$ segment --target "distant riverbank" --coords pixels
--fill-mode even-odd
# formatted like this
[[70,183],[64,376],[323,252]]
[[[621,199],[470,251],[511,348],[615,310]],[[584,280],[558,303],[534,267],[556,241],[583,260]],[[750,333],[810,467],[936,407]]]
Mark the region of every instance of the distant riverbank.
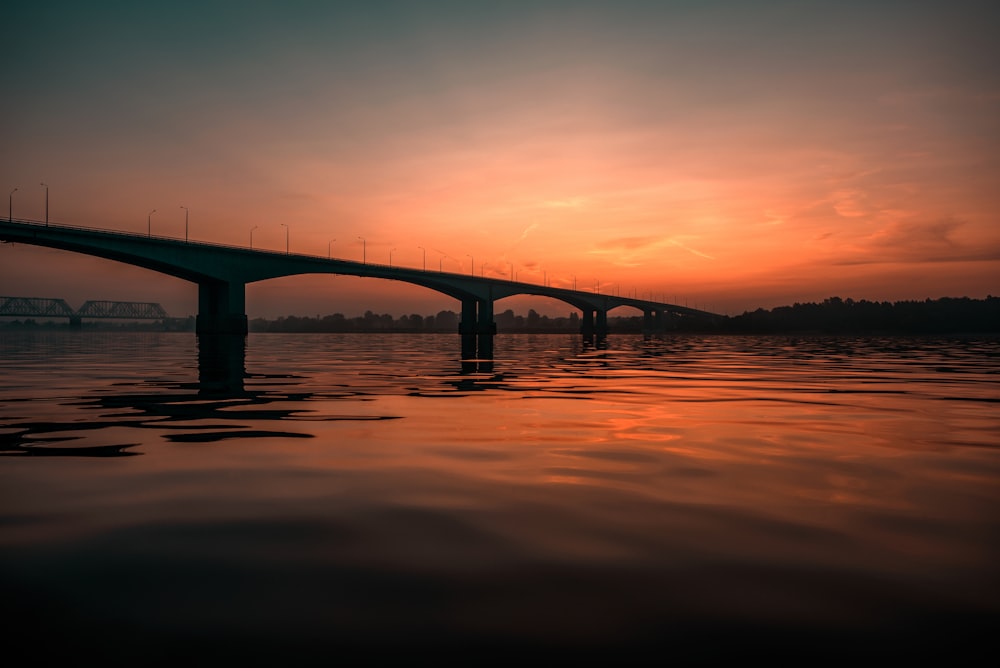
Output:
[[[661,330],[649,330],[642,314],[608,316],[610,333],[677,332],[768,334],[794,333],[839,334],[913,334],[1000,333],[1000,297],[989,296],[984,299],[952,298],[918,301],[881,302],[831,297],[820,303],[805,303],[747,312],[737,316],[712,318],[666,317]],[[396,316],[368,311],[362,316],[349,317],[339,313],[322,316],[284,316],[273,319],[253,318],[248,323],[250,332],[323,333],[376,332],[423,333],[453,333],[457,331],[460,317],[455,311],[445,310],[432,315],[415,314]],[[498,333],[580,333],[580,315],[575,312],[555,317],[540,314],[533,310],[521,316],[509,309],[494,315]],[[194,331],[194,316],[160,321],[85,321],[80,327],[89,330],[165,331]],[[0,329],[70,329],[70,323],[50,320],[15,319],[0,323]]]

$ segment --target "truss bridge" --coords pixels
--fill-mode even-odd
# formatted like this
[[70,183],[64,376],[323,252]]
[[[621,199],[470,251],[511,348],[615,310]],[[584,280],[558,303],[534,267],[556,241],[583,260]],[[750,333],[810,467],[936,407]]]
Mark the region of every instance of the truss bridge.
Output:
[[20,297],[0,296],[0,317],[58,318],[63,317],[68,318],[71,324],[79,324],[83,318],[94,319],[163,320],[170,318],[160,303],[95,300],[86,301],[79,309],[73,310],[64,299],[28,297]]

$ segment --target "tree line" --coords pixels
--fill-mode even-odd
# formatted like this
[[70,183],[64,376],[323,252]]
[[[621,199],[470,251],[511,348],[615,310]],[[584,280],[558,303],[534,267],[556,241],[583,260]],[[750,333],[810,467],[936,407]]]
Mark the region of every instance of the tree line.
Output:
[[[748,334],[813,333],[830,334],[923,334],[1000,333],[1000,297],[989,296],[984,299],[947,298],[892,302],[845,299],[830,297],[819,303],[797,303],[768,310],[761,308],[735,316],[710,318],[665,316],[662,323],[664,332],[732,333]],[[399,316],[368,311],[360,316],[349,317],[339,313],[322,316],[284,316],[273,319],[255,318],[248,322],[250,332],[369,332],[456,333],[461,316],[452,310],[443,310],[433,315],[412,314]],[[508,309],[493,316],[499,333],[580,333],[581,315],[574,311],[565,316],[548,316],[531,309],[525,316]],[[194,316],[187,318],[171,318],[164,321],[120,322],[83,322],[84,329],[105,329],[194,331]],[[647,331],[644,315],[608,316],[610,333],[640,333]],[[68,328],[69,324],[64,321],[26,319],[0,322],[1,329]]]
[[876,301],[845,299],[831,297],[820,303],[797,303],[768,310],[760,309],[730,318],[720,324],[724,331],[739,333],[774,333],[811,331],[821,333],[902,333],[923,334],[1000,333],[1000,297],[989,296],[984,299],[956,298],[927,299],[923,301]]
[[[720,316],[715,318],[665,316],[663,323],[663,332],[765,333],[808,332],[835,334],[892,333],[931,334],[964,333],[1000,333],[1000,297],[989,296],[985,299],[947,298],[892,302],[845,299],[830,297],[819,303],[797,303],[768,310],[761,308],[731,317]],[[423,316],[416,314],[395,316],[367,311],[363,316],[347,317],[339,313],[325,316],[310,317],[288,316],[270,320],[259,318],[249,321],[251,332],[457,332],[460,315],[447,309],[434,315]],[[498,331],[506,333],[580,333],[581,319],[577,312],[555,317],[540,314],[531,308],[526,315],[518,315],[509,309],[494,315]],[[644,315],[608,316],[609,331],[613,333],[643,333],[647,326]]]

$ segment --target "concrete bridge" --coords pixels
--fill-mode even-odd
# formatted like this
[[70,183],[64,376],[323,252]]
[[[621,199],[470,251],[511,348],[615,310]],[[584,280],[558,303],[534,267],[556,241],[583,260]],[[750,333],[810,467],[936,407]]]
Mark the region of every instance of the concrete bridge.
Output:
[[199,287],[199,304],[196,326],[197,334],[246,334],[245,287],[247,283],[292,275],[326,273],[403,281],[438,291],[461,301],[462,358],[493,358],[494,304],[497,300],[516,295],[537,295],[558,299],[582,311],[582,332],[585,337],[603,337],[607,332],[607,315],[610,310],[624,306],[633,307],[644,312],[647,329],[662,327],[665,316],[718,318],[716,314],[667,303],[546,286],[509,280],[423,270],[299,254],[292,254],[155,236],[71,226],[24,219],[0,221],[0,240],[48,247],[101,257],[149,269],[196,283]]

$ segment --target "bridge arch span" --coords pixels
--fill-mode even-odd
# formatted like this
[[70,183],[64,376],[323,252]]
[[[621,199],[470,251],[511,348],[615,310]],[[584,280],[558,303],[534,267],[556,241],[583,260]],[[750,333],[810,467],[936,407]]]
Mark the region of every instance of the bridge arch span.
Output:
[[582,311],[583,333],[601,335],[607,332],[607,312],[622,306],[636,307],[652,318],[663,314],[715,316],[708,313],[669,304],[517,282],[499,278],[489,278],[287,253],[137,234],[53,224],[27,220],[0,221],[0,240],[43,246],[100,257],[141,267],[196,283],[199,287],[198,334],[247,334],[245,292],[247,284],[279,277],[306,274],[339,274],[401,281],[425,287],[457,299],[462,305],[460,332],[463,338],[463,356],[469,353],[492,357],[492,336],[497,332],[492,311],[497,300],[516,295],[537,295],[563,301]]

